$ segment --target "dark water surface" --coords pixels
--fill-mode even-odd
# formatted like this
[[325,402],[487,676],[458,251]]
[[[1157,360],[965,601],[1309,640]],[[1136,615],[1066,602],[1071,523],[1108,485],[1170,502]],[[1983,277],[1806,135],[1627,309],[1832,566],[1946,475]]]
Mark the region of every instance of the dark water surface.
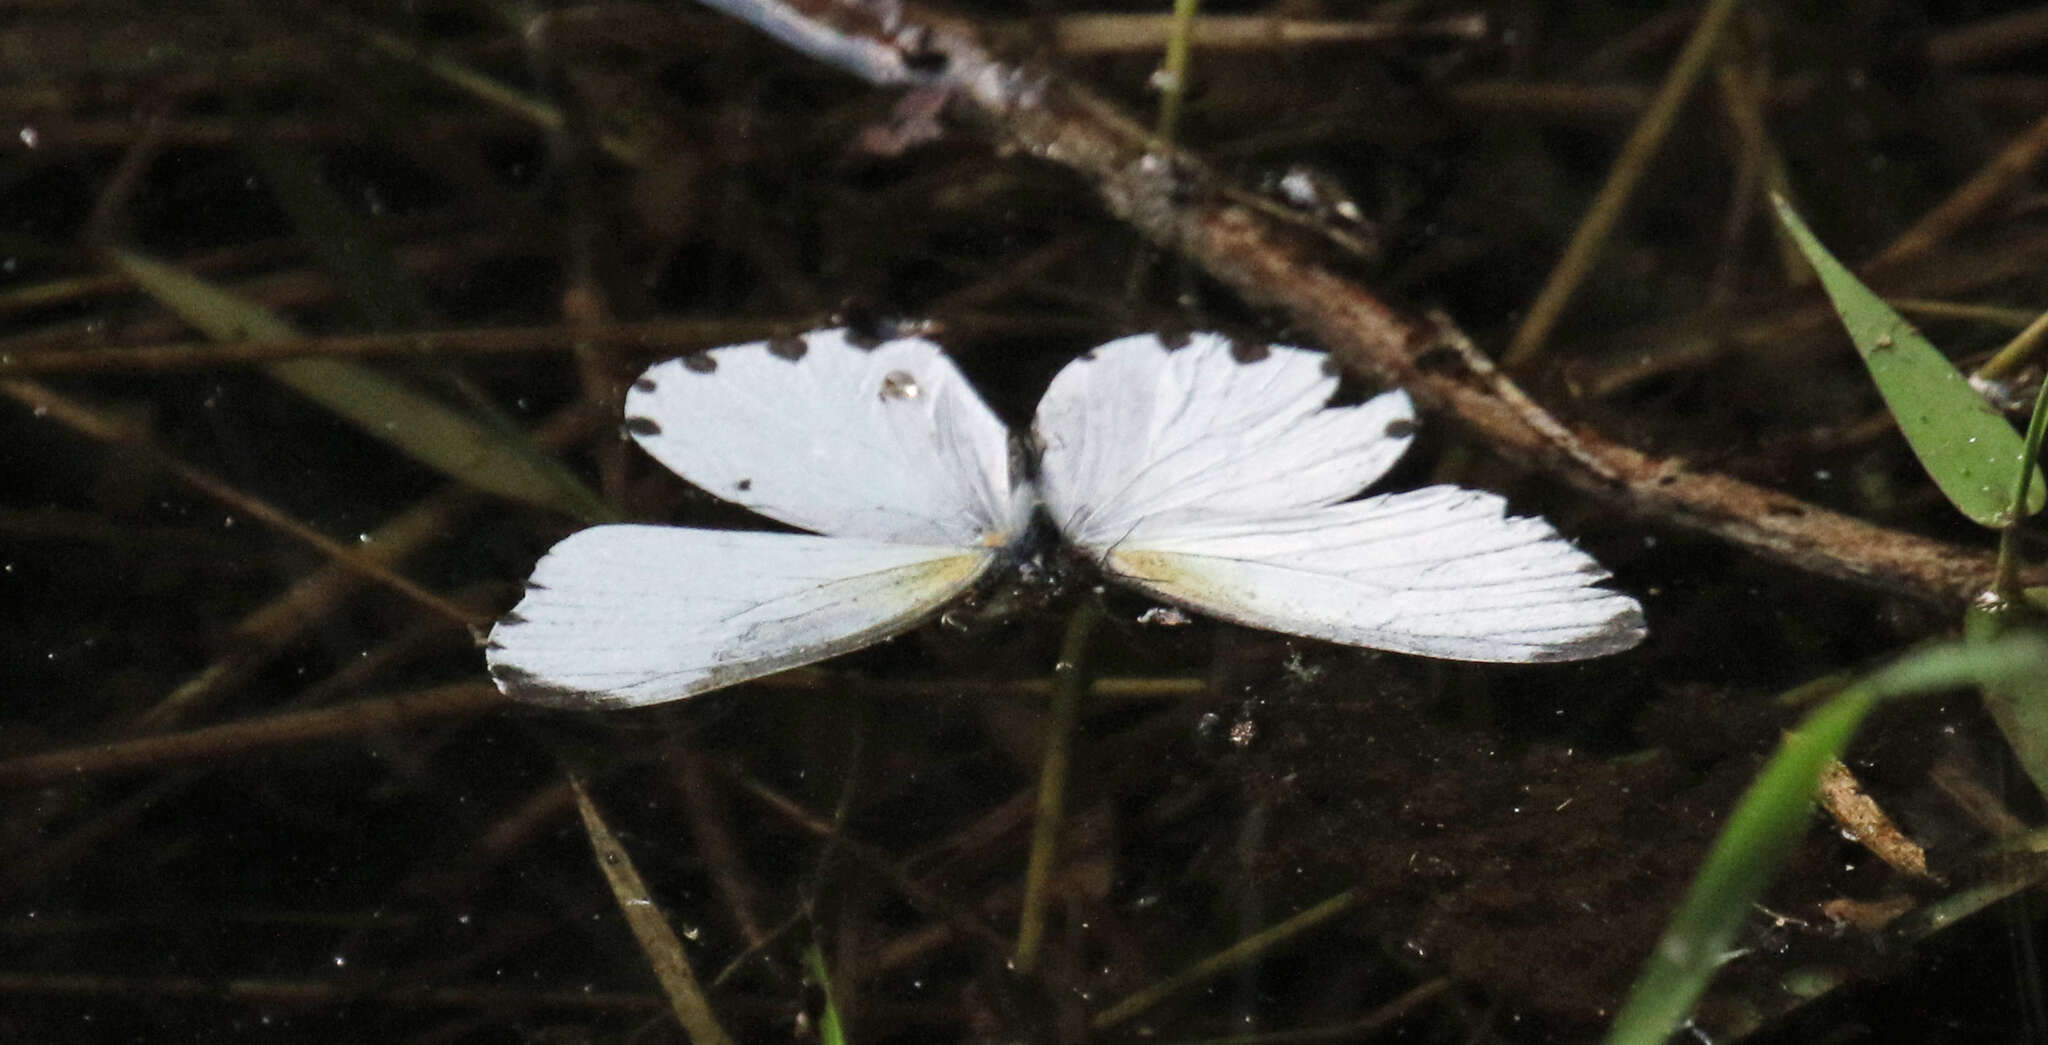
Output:
[[[872,89],[693,4],[18,4],[0,18],[0,870],[0,1041],[683,1041],[596,862],[566,779],[578,773],[676,931],[721,1023],[741,1042],[813,1037],[827,997],[803,960],[815,945],[852,1042],[1190,1040],[1302,1030],[1328,1041],[1567,1042],[1598,1039],[1735,801],[1801,708],[1780,694],[1956,630],[1955,604],[1824,579],[1517,468],[1436,415],[1391,485],[1451,481],[1498,490],[1568,533],[1647,606],[1651,637],[1634,652],[1582,664],[1512,667],[1422,661],[1197,621],[1155,627],[1140,596],[1111,593],[1092,647],[1102,691],[1082,709],[1044,958],[1032,976],[1008,968],[1062,622],[1089,586],[1047,600],[1001,591],[893,642],[799,673],[642,711],[576,714],[497,701],[473,630],[512,605],[537,555],[582,524],[569,500],[478,491],[393,448],[380,423],[315,405],[280,358],[344,360],[458,411],[491,437],[462,476],[516,474],[544,451],[629,518],[717,526],[760,524],[657,467],[616,432],[623,388],[650,361],[857,315],[928,318],[1000,414],[1021,424],[1052,373],[1084,347],[1131,330],[1213,328],[1283,340],[1299,331],[1137,237],[1068,169],[995,147],[994,132],[937,100]],[[1524,385],[1573,425],[1889,527],[1989,551],[1995,543],[1942,502],[1896,435],[1833,318],[1789,283],[1761,193],[1782,185],[1844,260],[1871,259],[2048,112],[2048,33],[2035,6],[1883,3],[1757,7],[1744,14]],[[1331,264],[1409,308],[1444,310],[1492,354],[1509,340],[1690,29],[1688,5],[1399,5],[1411,28],[1381,41],[1200,50],[1179,139],[1248,191],[1273,191],[1298,167],[1337,187],[1301,215],[1331,228]],[[2037,894],[1946,923],[1968,889],[2038,880],[2038,859],[1984,856],[1993,840],[2039,828],[2043,805],[1974,696],[1956,693],[1887,707],[1845,763],[1940,878],[1902,873],[1818,813],[1700,1008],[1698,1041],[1975,1042],[2045,1036]],[[2005,310],[1913,314],[1966,367],[2006,341],[2048,297],[2048,234],[2037,176],[1878,281],[1889,296]],[[957,10],[1041,61],[1150,123],[1158,47],[1121,48],[1063,4]],[[1341,914],[1109,1027],[1100,1015],[1145,986],[1336,897]],[[1380,9],[1327,3],[1216,11],[1355,23]],[[310,340],[250,324],[258,305]],[[244,303],[204,302],[193,276]]]

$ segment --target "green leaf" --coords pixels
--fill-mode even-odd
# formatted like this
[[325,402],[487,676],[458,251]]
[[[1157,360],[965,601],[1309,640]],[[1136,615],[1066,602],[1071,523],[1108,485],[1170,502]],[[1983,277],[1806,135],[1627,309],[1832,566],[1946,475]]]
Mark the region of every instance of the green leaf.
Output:
[[1969,385],[1966,378],[1900,315],[1864,285],[1827,251],[1782,197],[1773,197],[1779,220],[1815,270],[1909,445],[1942,492],[1961,512],[1982,525],[1997,528],[2042,509],[2048,495],[2038,471],[2034,472],[2024,512],[2012,510],[2023,442],[2012,426]]
[[1661,1045],[1688,1015],[1765,888],[1810,822],[1810,804],[1824,769],[1838,757],[1868,712],[1883,700],[1902,695],[1972,685],[2001,686],[2048,671],[2048,644],[2032,635],[2015,635],[1978,644],[1949,643],[1918,651],[1844,689],[1791,730],[1733,811],[1693,884],[1652,953],[1606,1039],[1608,1045]]
[[[2036,672],[1985,685],[1981,694],[1984,706],[2010,747],[2016,760],[2040,792],[2048,795],[2048,672]],[[2040,634],[2048,618],[2026,598],[2010,600],[1990,596],[1978,599],[1967,609],[1963,626],[1966,640],[1976,645],[1994,642],[2005,636],[2030,632]]]
[[[616,518],[615,512],[560,464],[519,438],[511,438],[380,373],[354,364],[327,359],[290,359],[263,365],[270,376],[354,423],[361,430],[426,465],[481,490],[563,512],[592,523]],[[292,339],[299,335],[282,317],[172,266],[134,253],[111,251],[112,261],[152,296],[209,337],[219,341]]]

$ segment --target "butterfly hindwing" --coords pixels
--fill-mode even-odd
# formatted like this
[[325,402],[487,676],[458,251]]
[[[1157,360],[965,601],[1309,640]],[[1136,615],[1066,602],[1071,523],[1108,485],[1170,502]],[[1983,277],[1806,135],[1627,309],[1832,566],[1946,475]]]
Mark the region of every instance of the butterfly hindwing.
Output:
[[1009,433],[938,346],[920,338],[898,338],[863,348],[846,330],[829,329],[777,340],[724,347],[652,366],[636,381],[625,402],[626,429],[650,455],[677,474],[717,496],[794,526],[830,535],[934,545],[983,545],[1015,528],[1020,514],[1010,475]]
[[1104,566],[1117,578],[1166,599],[1241,624],[1354,645],[1457,660],[1519,663],[1583,659],[1631,649],[1645,634],[1640,606],[1625,594],[1596,586],[1607,573],[1539,518],[1509,518],[1500,496],[1451,486],[1437,486],[1256,519],[1223,518],[1139,529],[1103,554]]
[[1194,334],[1177,349],[1151,333],[1123,338],[1098,347],[1060,370],[1039,405],[1034,428],[1041,451],[1041,482],[1046,506],[1066,537],[1084,548],[1106,548],[1139,524],[1165,525],[1178,518],[1257,517],[1343,501],[1383,475],[1406,450],[1415,422],[1406,394],[1393,391],[1356,406],[1329,408],[1338,383],[1323,354],[1284,346],[1245,347],[1218,334]]
[[1246,348],[1217,335],[1196,334],[1178,349],[1149,334],[1112,341],[1062,369],[1041,403],[1036,421],[1045,502],[1066,536],[1118,578],[1174,602],[1247,625],[1361,646],[1463,660],[1514,662],[1579,659],[1630,648],[1643,636],[1640,607],[1626,595],[1596,586],[1607,575],[1542,520],[1509,518],[1499,497],[1449,486],[1348,501],[1391,468],[1407,448],[1416,424],[1409,399],[1397,390],[1354,406],[1330,406],[1337,383],[1322,354],[1281,346]]
[[673,700],[857,649],[910,629],[968,588],[996,558],[990,550],[807,535],[638,525],[606,525],[583,530],[558,543],[536,566],[524,598],[493,630],[486,652],[492,675],[509,695],[528,702],[571,707],[630,707]]

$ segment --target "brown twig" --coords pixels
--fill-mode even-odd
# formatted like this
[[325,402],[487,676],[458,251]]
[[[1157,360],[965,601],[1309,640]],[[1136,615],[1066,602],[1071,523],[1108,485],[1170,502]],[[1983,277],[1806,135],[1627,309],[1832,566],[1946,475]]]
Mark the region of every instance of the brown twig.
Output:
[[[184,342],[80,348],[62,347],[0,353],[0,378],[65,373],[138,373],[256,365],[300,358],[362,359],[411,356],[445,358],[475,355],[558,353],[572,341],[666,356],[733,342],[753,340],[821,325],[821,316],[793,316],[783,319],[672,319],[596,324],[493,328],[485,327],[379,334],[355,334],[231,342]],[[1017,315],[971,312],[972,300],[955,307],[952,302],[935,303],[934,310],[951,332],[970,334],[996,334],[1016,330],[1072,329],[1094,333],[1101,325],[1069,314]]]
[[2037,47],[2048,37],[2048,7],[2035,5],[2025,9],[1956,26],[1930,36],[1926,44],[1926,55],[1936,65],[1953,66],[1998,59]]
[[679,741],[672,748],[673,782],[682,799],[685,818],[719,895],[752,951],[765,947],[770,937],[758,917],[762,906],[737,838],[733,835],[726,806],[714,791],[700,751]]
[[1177,993],[1194,987],[1260,957],[1353,908],[1362,896],[1355,888],[1333,896],[1276,924],[1249,935],[1169,976],[1154,982],[1100,1011],[1090,1022],[1096,1030],[1105,1029],[1126,1021]]
[[[238,622],[230,633],[235,641],[232,650],[181,684],[132,723],[138,729],[162,729],[186,718],[268,664],[290,642],[328,611],[359,589],[360,576],[333,566],[314,572]],[[483,498],[464,486],[451,486],[427,498],[370,531],[370,539],[360,546],[359,554],[374,561],[393,565],[451,532],[461,516],[479,505]],[[537,433],[537,439],[546,446],[567,443],[594,431],[595,417],[576,405],[561,411]]]
[[[0,339],[0,357],[74,348],[80,344],[106,344],[112,337],[133,342],[161,341],[190,336],[190,326],[176,316],[158,312],[110,331],[104,318],[48,324]],[[434,276],[466,271],[482,260],[501,257],[533,245],[532,237],[495,231],[453,234],[437,241],[403,246],[396,251],[400,262],[411,272]],[[278,310],[325,304],[336,297],[336,283],[324,272],[309,268],[277,271],[255,279],[228,284],[238,296]]]
[[[1352,45],[1399,40],[1437,39],[1482,40],[1489,30],[1483,14],[1465,14],[1424,21],[1400,19],[1314,21],[1259,15],[1205,15],[1196,25],[1191,41],[1194,46],[1209,49],[1263,50],[1309,46]],[[1051,28],[1060,51],[1069,55],[1140,51],[1157,52],[1165,46],[1171,30],[1172,16],[1163,14],[1094,13],[1060,15]],[[1021,37],[1033,30],[1019,26],[1010,30]]]
[[24,787],[69,779],[200,762],[292,744],[406,728],[424,719],[473,714],[503,706],[506,699],[487,683],[464,683],[425,691],[302,712],[262,717],[193,730],[90,745],[0,761],[0,788]]
[[[79,305],[102,298],[133,293],[140,288],[126,272],[104,268],[92,271],[83,271],[56,279],[0,290],[0,316],[68,305]],[[302,261],[306,252],[298,239],[274,238],[251,241],[177,256],[176,265],[185,271],[219,280],[238,272]],[[424,214],[396,216],[372,222],[372,228],[381,238],[408,241],[459,234],[469,222],[461,213],[429,212]]]
[[332,564],[387,587],[437,616],[474,631],[488,623],[489,618],[427,590],[382,562],[373,559],[302,522],[277,507],[162,449],[142,431],[129,429],[32,381],[0,381],[0,393],[31,408],[37,417],[48,417],[91,439],[122,449],[152,466],[168,472],[193,489],[308,546]]
[[12,898],[32,891],[105,850],[108,845],[117,846],[134,837],[144,819],[165,801],[183,793],[189,774],[181,773],[154,781],[117,800],[94,807],[84,824],[62,828],[49,825],[39,833],[32,847],[10,847],[0,862],[0,897]]
[[678,937],[661,908],[657,905],[627,852],[592,801],[582,781],[571,776],[570,785],[599,866],[617,900],[623,916],[650,963],[678,1021],[691,1041],[703,1045],[731,1045],[733,1039],[724,1031]]
[[[1499,79],[1473,79],[1446,86],[1445,96],[1449,102],[1482,115],[1595,127],[1638,119],[1653,98],[1650,89],[1632,82],[1539,81]],[[2048,101],[2048,80],[2023,76],[1979,76],[1954,79],[1950,84],[1958,101],[2003,114],[2016,114],[2022,118],[2037,114]],[[1814,100],[1828,86],[1819,76],[1808,74],[1778,78],[1760,102],[1772,111],[1801,107]]]
[[536,991],[530,988],[444,987],[421,984],[395,985],[353,980],[193,977],[133,977],[0,972],[0,996],[41,997],[76,995],[132,1001],[139,998],[187,998],[215,1002],[223,1000],[263,1006],[342,1006],[371,1001],[393,1006],[474,1008],[498,1013],[539,1009],[658,1011],[664,1000],[653,994],[582,990]]
[[[1599,399],[1664,374],[1699,368],[1732,354],[1750,355],[1779,365],[1823,351],[1848,351],[1838,319],[1823,294],[1813,290],[1790,296],[1745,297],[1725,305],[1619,332],[1609,340],[1632,349],[1608,362],[1588,362],[1574,366],[1573,385],[1582,395]],[[1917,297],[1957,297],[2037,273],[2048,254],[2048,234],[2021,230],[1983,248],[1953,246],[1934,257],[1904,264],[1897,270],[1875,274],[1871,284],[1904,311],[1895,295],[1908,294]]]
[[1983,782],[1984,772],[1957,754],[1949,753],[1937,758],[1928,771],[1928,781],[1974,824],[1995,838],[2016,836],[2029,829],[2026,821],[2011,811],[2006,799],[1993,787]]
[[[100,151],[130,148],[143,131],[134,119],[125,116],[46,123],[36,148],[52,151]],[[230,148],[247,129],[228,118],[188,117],[164,120],[148,132],[160,136],[164,148]],[[467,115],[457,118],[425,117],[413,124],[416,134],[439,138],[516,138],[530,133],[530,124],[510,117],[491,118]],[[338,119],[310,119],[265,125],[261,133],[273,140],[292,144],[331,145],[362,141],[365,135],[362,125]],[[0,137],[0,156],[17,155],[24,150],[11,135]]]
[[1676,120],[1680,108],[1704,72],[1740,4],[1738,0],[1711,0],[1673,66],[1611,167],[1609,174],[1503,355],[1503,365],[1518,369],[1534,359],[1586,277]]
[[1864,789],[1850,769],[1838,760],[1823,771],[1820,786],[1820,804],[1833,818],[1844,835],[1864,846],[1895,870],[1924,882],[1942,883],[1943,879],[1929,870],[1925,850],[1902,832],[1884,810]]
[[1976,220],[2028,176],[2048,151],[2048,114],[2013,139],[1977,173],[1901,235],[1867,266],[1872,270],[1883,269],[1925,255],[1957,231]]
[[[886,22],[865,0],[706,0],[713,6],[760,25],[769,22],[778,38],[876,83],[947,86],[993,124],[1009,146],[1066,166],[1092,181],[1111,212],[1159,245],[1176,250],[1253,303],[1282,309],[1306,333],[1352,367],[1404,386],[1425,406],[1447,412],[1502,455],[1659,521],[1706,533],[1799,568],[1957,608],[1992,576],[1993,556],[1865,523],[1730,477],[1697,472],[1562,425],[1471,352],[1449,324],[1404,312],[1323,262],[1314,239],[1240,203],[1198,159],[1181,151],[1165,157],[1150,152],[1148,131],[1089,93],[1040,68],[996,61],[967,26],[910,5],[891,5]],[[1426,366],[1428,358],[1449,352],[1450,368]]]
[[1006,951],[1010,942],[982,920],[977,912],[904,873],[896,859],[879,848],[847,835],[836,822],[815,814],[790,798],[726,765],[713,762],[710,767],[798,828],[832,843],[889,884],[904,899],[927,914],[946,922],[961,938],[977,941],[998,955]]

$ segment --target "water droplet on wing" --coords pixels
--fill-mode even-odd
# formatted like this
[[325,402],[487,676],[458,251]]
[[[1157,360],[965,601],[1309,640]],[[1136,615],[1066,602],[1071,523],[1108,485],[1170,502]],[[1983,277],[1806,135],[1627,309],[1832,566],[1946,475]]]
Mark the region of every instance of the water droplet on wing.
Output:
[[904,400],[916,399],[921,393],[921,389],[913,375],[904,371],[892,371],[883,377],[880,395],[885,400],[893,399]]

